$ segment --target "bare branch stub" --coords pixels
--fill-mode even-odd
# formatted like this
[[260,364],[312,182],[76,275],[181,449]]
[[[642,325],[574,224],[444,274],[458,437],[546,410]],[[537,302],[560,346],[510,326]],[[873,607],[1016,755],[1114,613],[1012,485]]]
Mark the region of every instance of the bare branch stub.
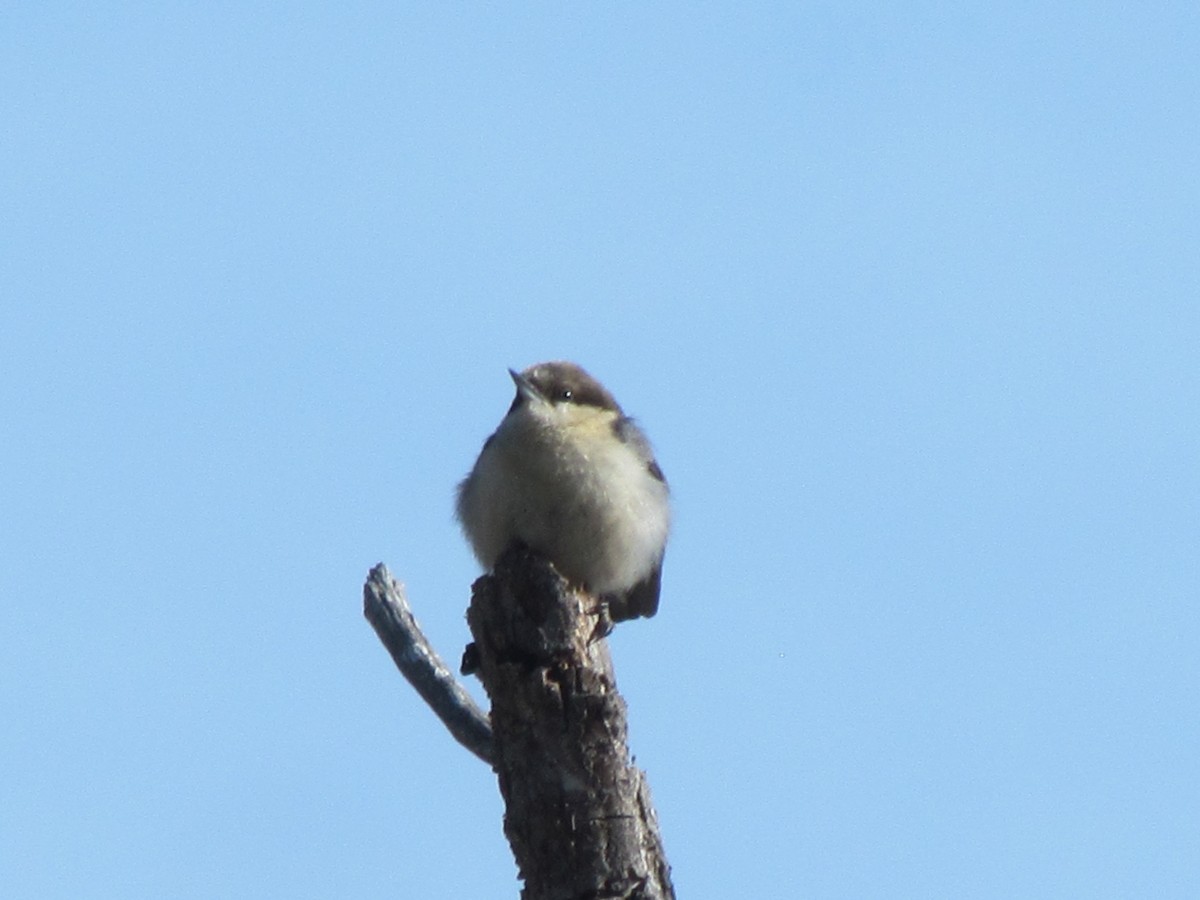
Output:
[[371,570],[364,586],[364,614],[389,652],[400,671],[461,744],[489,765],[493,763],[492,729],[488,719],[429,643],[420,628],[410,608],[402,586],[381,562]]
[[612,666],[596,600],[570,586],[546,560],[516,548],[501,556],[494,573],[476,580],[468,618],[478,652],[479,675],[491,699],[495,766],[506,805],[505,828],[524,883],[523,900],[563,900],[583,897],[664,900],[675,896],[645,776],[629,760],[626,707],[617,690]]

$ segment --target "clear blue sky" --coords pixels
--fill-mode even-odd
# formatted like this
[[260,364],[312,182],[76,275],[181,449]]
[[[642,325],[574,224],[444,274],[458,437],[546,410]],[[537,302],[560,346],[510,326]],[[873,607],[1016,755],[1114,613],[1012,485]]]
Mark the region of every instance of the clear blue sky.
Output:
[[649,774],[681,898],[1198,897],[1200,887],[1200,15],[1196,4],[956,4],[112,5],[16,3],[3,12],[0,37],[0,892],[5,898],[516,897],[517,885],[493,774],[454,743],[396,672],[361,615],[361,581],[380,559],[401,577],[432,640],[454,661],[468,637],[463,615],[476,569],[452,518],[452,489],[511,400],[506,367],[571,357],[595,372],[647,428],[675,492],[677,516],[658,618],[621,626],[612,640],[638,762]]

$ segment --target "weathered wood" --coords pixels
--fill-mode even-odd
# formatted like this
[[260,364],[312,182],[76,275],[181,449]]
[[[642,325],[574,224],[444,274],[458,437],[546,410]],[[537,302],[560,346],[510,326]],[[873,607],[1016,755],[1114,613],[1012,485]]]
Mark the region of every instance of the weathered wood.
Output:
[[524,882],[522,900],[599,900],[603,898],[667,899],[675,898],[645,775],[631,764],[627,743],[626,707],[617,690],[605,634],[609,622],[592,597],[571,587],[543,558],[516,548],[501,557],[493,573],[475,581],[468,619],[475,642],[478,673],[490,697],[495,767],[506,806],[505,829]]
[[400,671],[461,744],[485,762],[493,764],[492,732],[488,719],[425,638],[410,608],[402,586],[381,562],[371,570],[364,586],[364,613]]

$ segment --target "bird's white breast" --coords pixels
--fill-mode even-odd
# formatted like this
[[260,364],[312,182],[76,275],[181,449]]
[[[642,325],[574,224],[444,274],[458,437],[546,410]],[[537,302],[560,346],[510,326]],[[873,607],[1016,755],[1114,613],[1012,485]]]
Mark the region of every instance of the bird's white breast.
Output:
[[614,430],[617,413],[572,405],[544,404],[518,410],[506,417],[460,488],[458,513],[478,559],[488,569],[509,545],[517,540],[548,557],[564,575],[598,593],[622,592],[644,579],[660,561],[669,529],[668,487],[651,473],[645,450],[618,438]]

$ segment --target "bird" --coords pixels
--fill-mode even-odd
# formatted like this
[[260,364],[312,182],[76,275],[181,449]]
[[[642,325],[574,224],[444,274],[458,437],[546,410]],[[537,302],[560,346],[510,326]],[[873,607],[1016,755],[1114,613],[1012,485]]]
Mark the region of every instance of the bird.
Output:
[[601,600],[613,622],[653,616],[659,607],[662,567],[671,521],[669,487],[645,433],[622,409],[610,391],[578,364],[554,360],[509,373],[517,389],[514,400],[496,430],[485,442],[471,471],[458,487],[456,513],[480,566],[490,571],[503,551],[518,543],[547,558],[566,579]]

